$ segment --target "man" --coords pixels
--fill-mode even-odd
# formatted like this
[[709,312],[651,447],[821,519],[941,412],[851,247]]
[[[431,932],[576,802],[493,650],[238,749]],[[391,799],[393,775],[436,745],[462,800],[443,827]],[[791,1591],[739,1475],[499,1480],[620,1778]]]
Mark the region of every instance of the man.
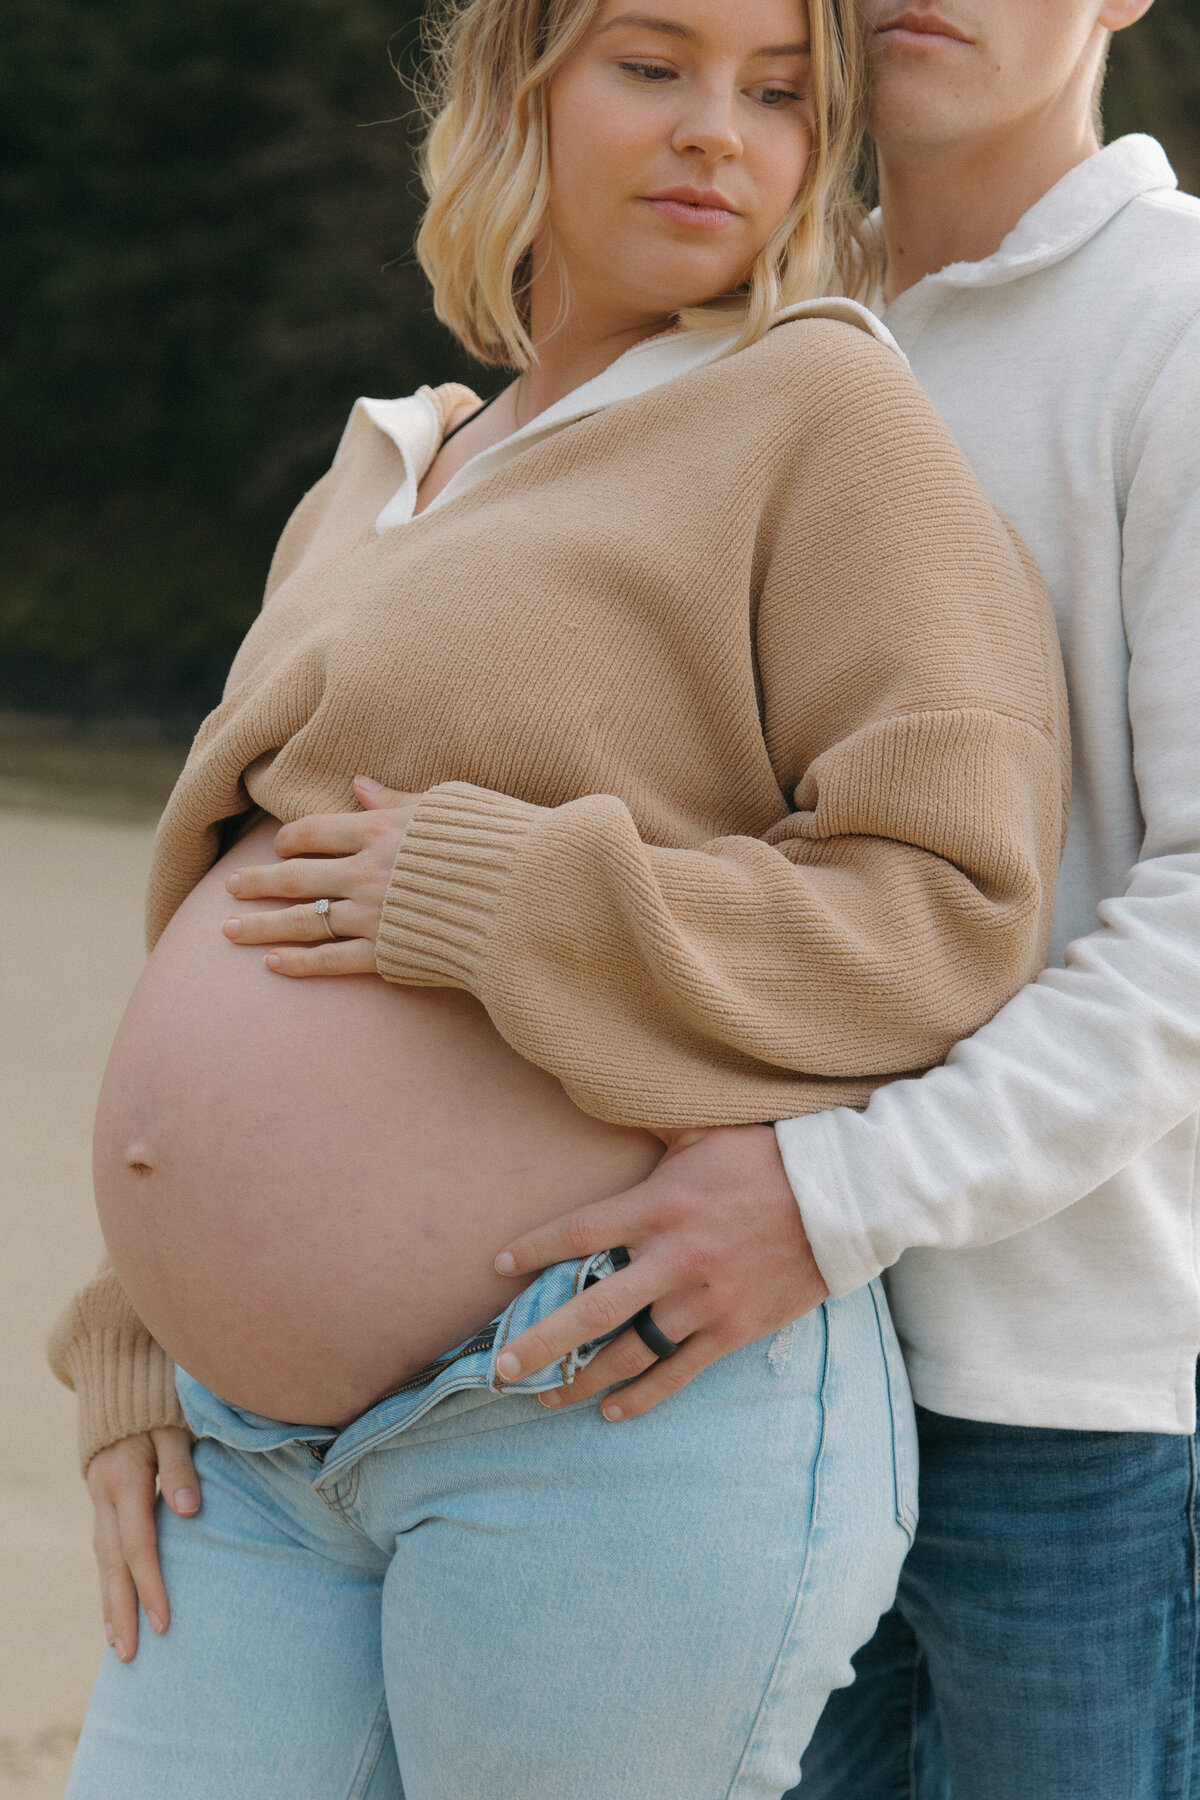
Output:
[[[862,1116],[841,1110],[777,1126],[698,1134],[641,1186],[515,1246],[520,1269],[623,1241],[635,1254],[627,1307],[653,1303],[653,1324],[682,1350],[659,1363],[631,1332],[609,1347],[562,1402],[636,1376],[606,1403],[628,1419],[656,1404],[713,1357],[884,1271],[914,1390],[921,1438],[921,1519],[894,1610],[856,1660],[857,1682],[834,1697],[803,1763],[803,1800],[1198,1800],[1197,1646],[1200,1642],[1200,1453],[1195,1404],[1200,1308],[1197,1152],[1200,1135],[1200,202],[1181,197],[1159,146],[1133,137],[1099,151],[1094,108],[1111,32],[1136,22],[1151,0],[912,0],[863,0],[873,33],[873,134],[879,157],[885,318],[991,494],[1037,555],[1056,604],[1072,699],[1076,785],[1048,972],[929,1076],[882,1089]],[[586,1295],[513,1351],[531,1369],[596,1331]]]
[[1147,10],[1139,0],[938,0],[937,6],[866,0],[875,33],[872,133],[878,152],[887,321],[993,498],[1034,549],[1053,593],[1068,668],[1076,755],[1075,797],[1048,972],[929,1082],[904,1084],[846,1132],[840,1118],[782,1126],[780,1139],[819,1265],[836,1293],[896,1259],[888,1287],[920,1410],[922,1520],[894,1611],[858,1658],[856,1686],[835,1695],[803,1765],[804,1800],[943,1800],[1183,1800],[1200,1792],[1194,1699],[1197,1679],[1195,1374],[1200,1327],[1193,1212],[1200,1055],[1200,203],[1180,198],[1158,146],[1129,138],[1099,154],[1091,114],[1110,31]]

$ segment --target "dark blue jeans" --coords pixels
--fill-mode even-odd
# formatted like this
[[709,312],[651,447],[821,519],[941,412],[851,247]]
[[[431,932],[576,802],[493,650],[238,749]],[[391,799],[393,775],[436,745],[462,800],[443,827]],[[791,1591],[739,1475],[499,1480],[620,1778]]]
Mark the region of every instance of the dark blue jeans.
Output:
[[1200,1800],[1200,1733],[1196,1712],[1200,1557],[1196,1437],[1015,1428],[943,1417],[918,1408],[921,1517],[894,1607],[855,1659],[856,1682],[832,1696],[802,1762],[802,1783],[785,1800]]

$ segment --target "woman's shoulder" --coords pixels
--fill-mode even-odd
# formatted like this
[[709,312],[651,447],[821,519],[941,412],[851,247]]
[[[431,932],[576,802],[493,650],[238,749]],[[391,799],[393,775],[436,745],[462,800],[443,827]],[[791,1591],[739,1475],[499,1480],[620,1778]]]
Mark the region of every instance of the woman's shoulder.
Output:
[[362,397],[355,402],[328,470],[299,502],[280,537],[268,577],[266,595],[268,599],[320,539],[331,544],[340,536],[347,543],[362,535],[405,480],[408,470],[427,468],[446,432],[480,406],[479,397],[463,384],[451,382],[436,386],[423,386],[409,396],[385,399]]
[[884,324],[860,304],[847,300],[820,300],[784,310],[760,339],[727,359],[731,380],[752,381],[787,404],[801,398],[812,404],[825,404],[861,390],[929,407],[902,351]]
[[788,309],[754,343],[725,355],[696,372],[678,398],[700,420],[706,421],[720,439],[722,461],[727,454],[745,467],[759,463],[768,445],[770,481],[786,481],[799,465],[808,470],[814,457],[851,467],[889,453],[952,445],[951,435],[910,370],[905,357],[883,325],[855,302],[826,300]]
[[881,318],[864,303],[845,296],[830,295],[811,299],[784,307],[776,314],[766,338],[794,326],[832,325],[846,328],[852,335],[836,334],[848,344],[861,344],[864,339],[887,350],[906,367],[907,360],[897,340]]
[[771,447],[764,469],[769,485],[787,484],[822,463],[841,470],[847,482],[857,473],[907,469],[933,488],[947,483],[974,492],[978,484],[949,429],[912,372],[902,351],[882,324],[854,301],[823,301],[785,312],[757,342],[728,356],[710,372],[724,390],[716,407],[726,420],[732,453],[751,458],[754,444]]

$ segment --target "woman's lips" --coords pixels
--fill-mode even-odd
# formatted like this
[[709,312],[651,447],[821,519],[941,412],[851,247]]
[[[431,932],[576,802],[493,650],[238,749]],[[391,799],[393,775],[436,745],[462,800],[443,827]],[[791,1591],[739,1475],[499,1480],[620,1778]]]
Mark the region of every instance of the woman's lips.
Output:
[[718,230],[728,225],[738,216],[735,209],[720,195],[714,192],[676,189],[645,197],[646,203],[662,217],[675,224],[702,230]]

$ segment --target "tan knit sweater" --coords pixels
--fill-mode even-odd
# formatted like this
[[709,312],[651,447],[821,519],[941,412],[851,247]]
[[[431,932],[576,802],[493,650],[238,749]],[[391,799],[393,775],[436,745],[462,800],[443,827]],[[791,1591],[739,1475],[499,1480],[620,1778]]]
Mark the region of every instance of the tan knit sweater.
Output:
[[[378,939],[378,969],[390,981],[468,989],[519,1052],[555,1074],[585,1111],[626,1124],[665,1126],[764,1120],[865,1100],[879,1081],[935,1063],[1040,967],[1066,818],[1067,740],[1056,632],[1042,586],[898,357],[847,325],[811,319],[778,326],[760,344],[570,425],[443,506],[379,536],[372,522],[403,477],[400,453],[381,432],[360,432],[292,518],[274,559],[264,611],[239,652],[223,703],[204,725],[160,827],[148,901],[151,943],[218,852],[217,822],[256,806],[281,819],[351,806],[355,772],[426,795],[401,846]],[[111,1274],[78,1296],[56,1333],[55,1367],[91,1397],[84,1452],[150,1420],[150,1367],[137,1377],[145,1411],[111,1363],[149,1355]]]

